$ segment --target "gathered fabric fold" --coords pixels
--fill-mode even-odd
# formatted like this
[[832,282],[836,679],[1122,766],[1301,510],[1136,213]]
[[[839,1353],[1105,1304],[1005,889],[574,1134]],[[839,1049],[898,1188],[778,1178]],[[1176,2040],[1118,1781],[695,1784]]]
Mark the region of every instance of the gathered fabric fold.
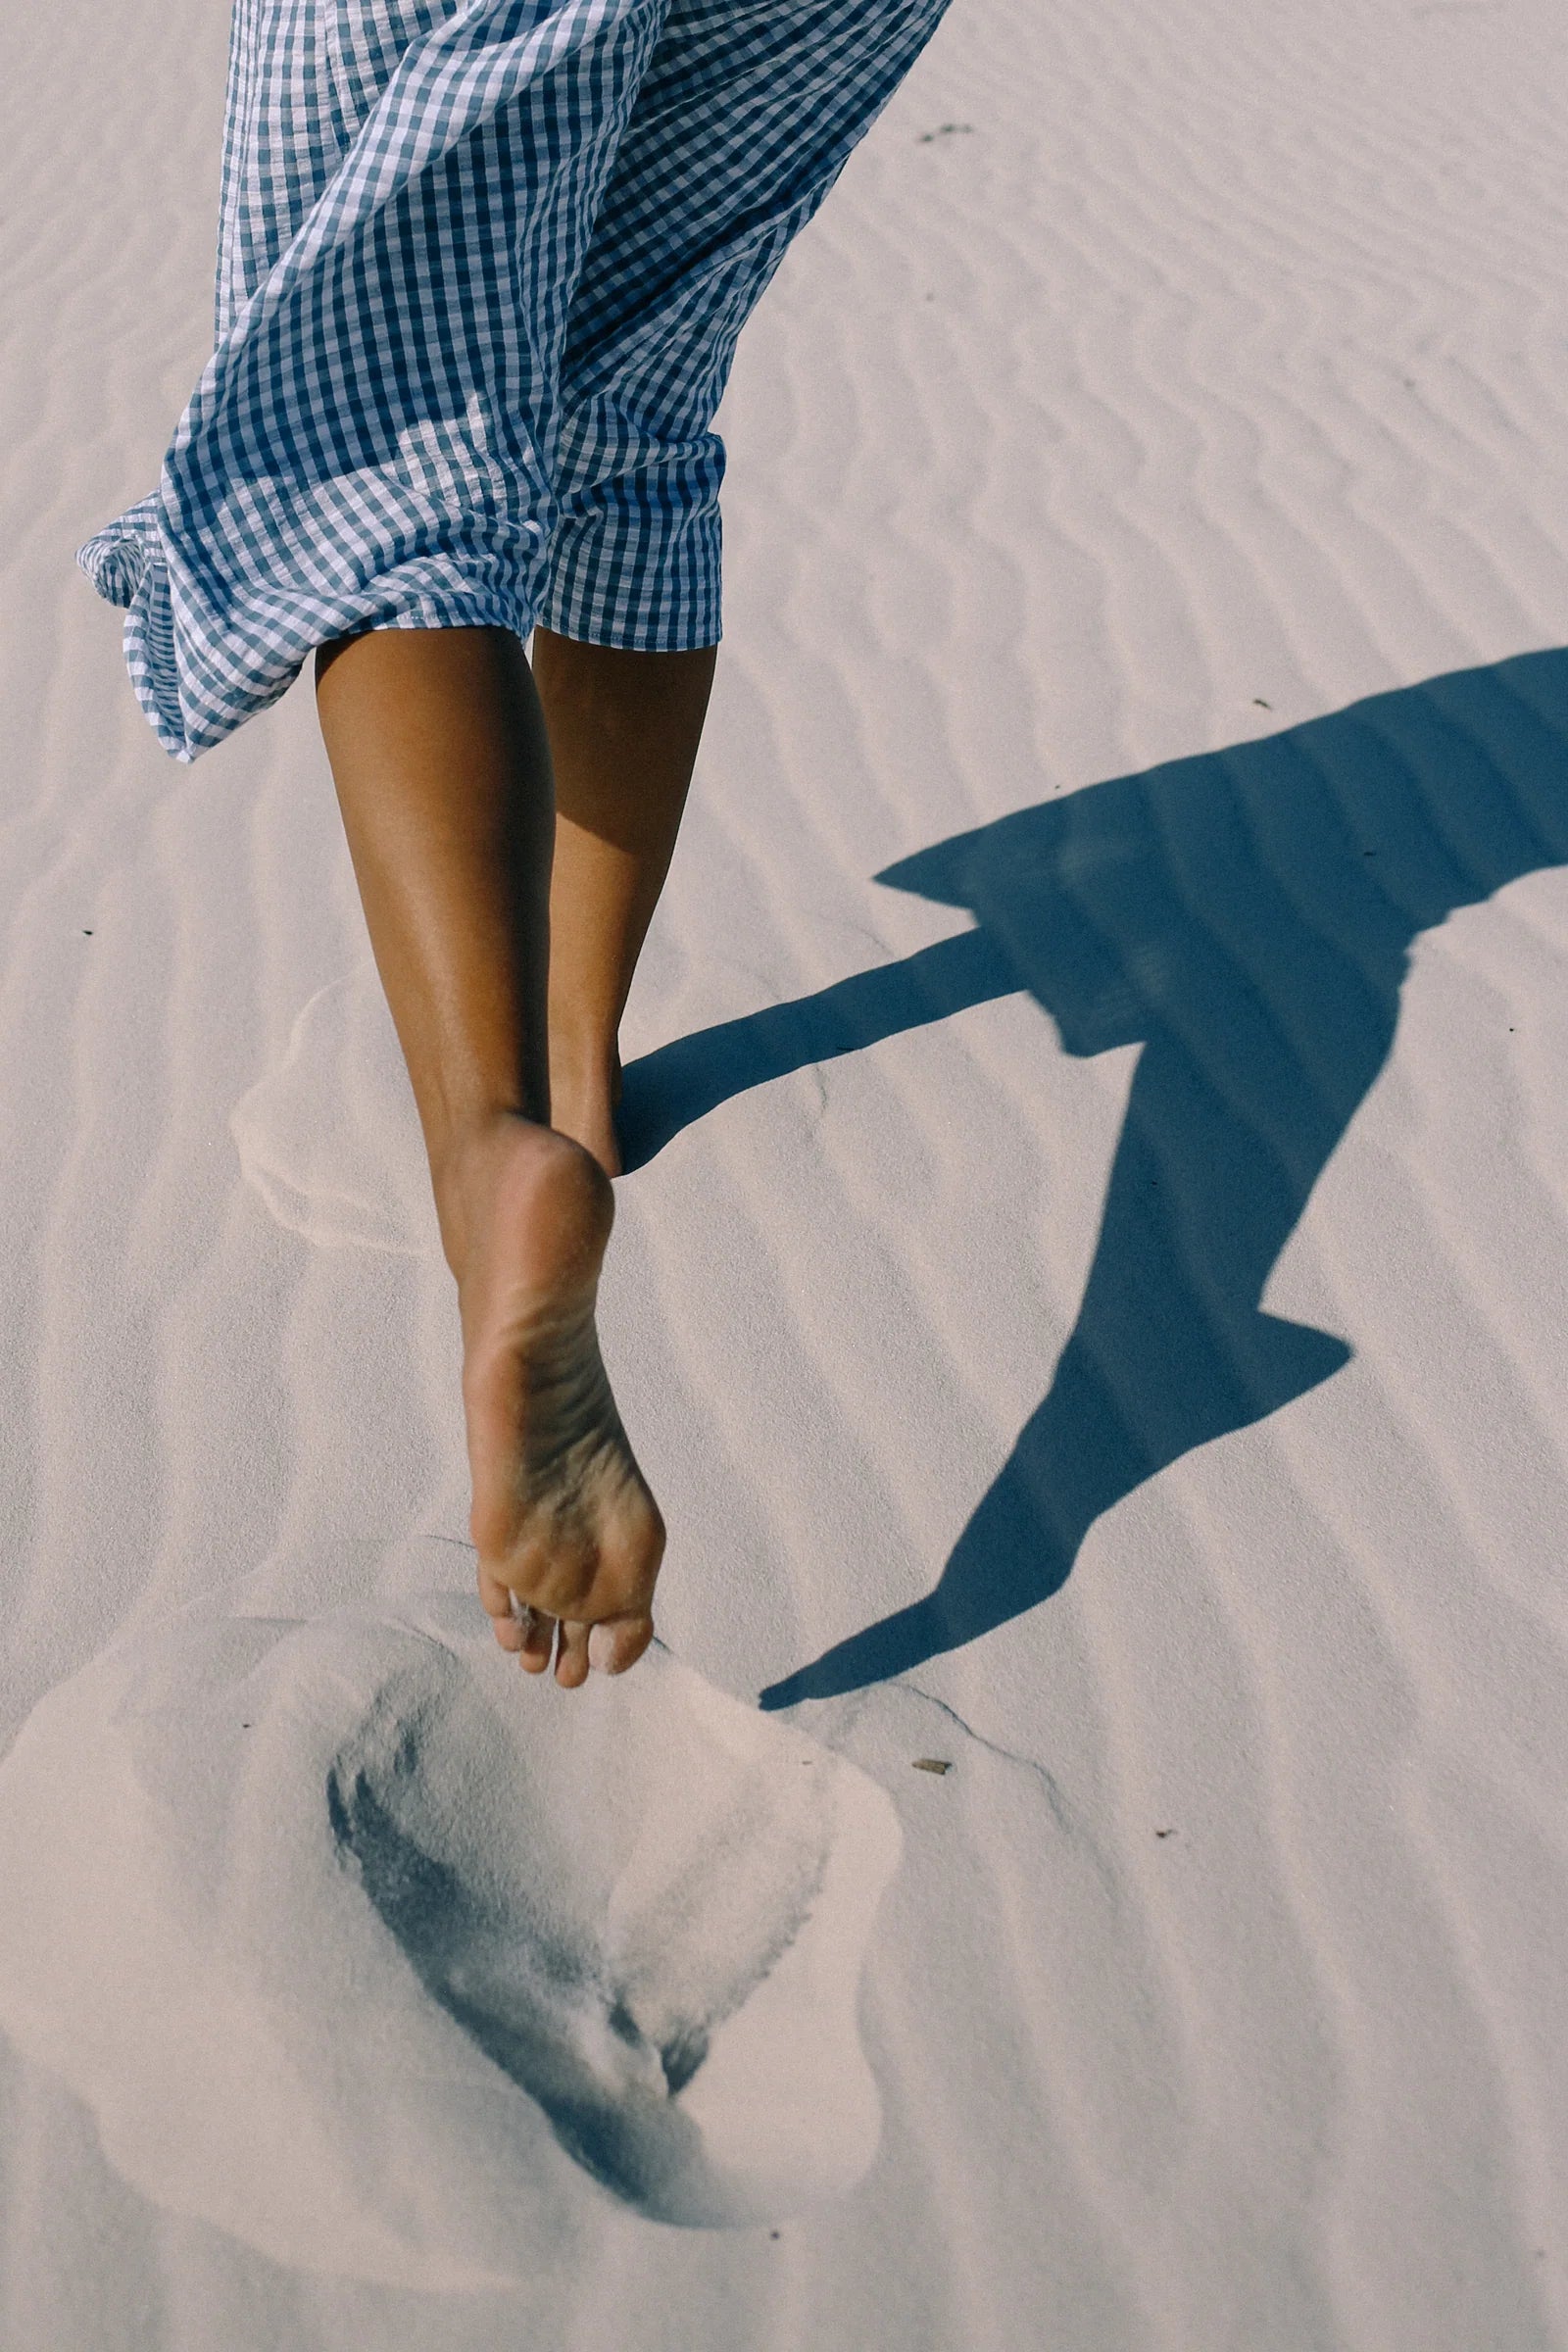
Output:
[[[233,314],[184,410],[162,466],[159,487],[83,544],[76,560],[101,596],[127,610],[123,650],[134,690],[164,748],[187,764],[285,691],[315,644],[365,625],[531,624],[553,519],[551,357],[534,319],[560,326],[587,225],[582,182],[607,167],[666,0],[467,0],[408,39],[294,234]],[[598,115],[598,135],[573,141],[564,171],[531,178],[514,170],[511,150],[532,96],[535,114]],[[265,38],[258,6],[241,2],[234,42]],[[258,67],[230,74],[228,135]],[[577,65],[573,84],[541,108],[540,89]]]
[[77,549],[77,561],[102,597],[124,610],[124,660],[139,702],[166,751],[188,764],[284,693],[314,646],[364,628],[489,625],[650,652],[689,651],[720,636],[722,443],[712,426],[742,326],[782,258],[940,21],[948,0],[234,0],[225,115],[213,354],[178,422],[156,489]]

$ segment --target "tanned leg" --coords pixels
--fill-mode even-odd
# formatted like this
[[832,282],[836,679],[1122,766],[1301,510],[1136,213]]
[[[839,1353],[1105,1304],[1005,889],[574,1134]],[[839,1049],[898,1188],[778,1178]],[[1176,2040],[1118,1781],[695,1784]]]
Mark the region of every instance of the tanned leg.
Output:
[[427,1150],[445,1254],[459,1285],[466,1424],[480,1592],[501,1643],[536,1673],[548,1666],[559,1628],[556,1676],[568,1688],[584,1681],[591,1662],[616,1672],[634,1663],[652,1637],[651,1599],[664,1541],[662,1522],[632,1454],[605,1375],[593,1320],[597,1280],[613,1214],[611,1182],[591,1151],[551,1128],[548,1015],[549,907],[554,820],[549,738],[521,642],[501,628],[363,631],[318,649],[318,709],[376,961],[408,1065]]
[[620,1077],[617,1036],[634,970],[671,858],[707,710],[717,647],[683,653],[642,653],[578,643],[539,628],[533,640],[533,668],[548,728],[557,796],[549,992],[550,1079],[556,1127],[584,1145],[612,1176],[621,1171],[612,1118]]

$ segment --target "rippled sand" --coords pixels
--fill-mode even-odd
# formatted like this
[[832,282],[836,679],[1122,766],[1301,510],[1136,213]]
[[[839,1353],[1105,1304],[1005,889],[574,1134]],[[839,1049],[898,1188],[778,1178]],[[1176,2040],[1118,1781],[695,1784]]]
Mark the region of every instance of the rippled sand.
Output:
[[[726,641],[689,825],[627,1020],[629,1157],[604,1294],[606,1357],[672,1533],[658,1661],[607,1749],[568,1701],[472,1663],[456,1317],[306,686],[189,772],[157,750],[72,549],[147,481],[207,347],[225,20],[179,0],[98,15],[66,0],[9,34],[0,370],[7,385],[0,1325],[5,1615],[0,1681],[0,2340],[9,2352],[482,2352],[534,2341],[585,2352],[1516,2352],[1564,2347],[1568,1741],[1568,680],[1559,16],[1553,7],[960,0],[748,327],[726,405]],[[268,1768],[218,1714],[265,1685]],[[638,1846],[673,1757],[694,1809]],[[602,1773],[628,1790],[596,1845]]]

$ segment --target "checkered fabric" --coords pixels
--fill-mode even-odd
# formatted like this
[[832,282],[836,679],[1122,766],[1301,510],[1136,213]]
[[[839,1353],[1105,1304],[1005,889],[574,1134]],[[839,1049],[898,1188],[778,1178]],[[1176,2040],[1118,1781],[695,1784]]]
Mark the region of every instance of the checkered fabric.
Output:
[[125,659],[140,703],[167,751],[187,764],[283,693],[315,645],[353,629],[487,623],[643,650],[688,650],[719,639],[721,441],[710,429],[742,324],[801,228],[936,27],[947,0],[234,0],[222,161],[215,351],[177,426],[157,489],[79,549],[77,560],[107,600],[126,607]]

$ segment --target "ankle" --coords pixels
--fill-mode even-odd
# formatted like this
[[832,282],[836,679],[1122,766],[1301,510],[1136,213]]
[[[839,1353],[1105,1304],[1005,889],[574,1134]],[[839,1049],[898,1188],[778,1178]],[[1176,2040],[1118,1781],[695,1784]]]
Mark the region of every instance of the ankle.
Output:
[[623,1172],[616,1127],[616,1111],[621,1096],[621,1069],[612,1044],[607,1054],[602,1049],[592,1058],[552,1063],[552,1119],[555,1127],[587,1150],[611,1178]]
[[564,1194],[580,1201],[580,1215],[600,1248],[613,1212],[609,1183],[589,1152],[566,1136],[510,1107],[498,1107],[463,1122],[431,1160],[432,1184],[445,1259],[462,1289],[475,1253],[495,1221],[500,1188],[506,1187],[506,1215],[528,1222],[537,1211],[559,1223]]
[[620,1100],[621,1072],[617,1039],[612,1032],[607,1040],[602,1033],[576,1037],[553,1025],[550,1036],[550,1069],[553,1105],[559,1093],[578,1101],[600,1099],[612,1105]]

